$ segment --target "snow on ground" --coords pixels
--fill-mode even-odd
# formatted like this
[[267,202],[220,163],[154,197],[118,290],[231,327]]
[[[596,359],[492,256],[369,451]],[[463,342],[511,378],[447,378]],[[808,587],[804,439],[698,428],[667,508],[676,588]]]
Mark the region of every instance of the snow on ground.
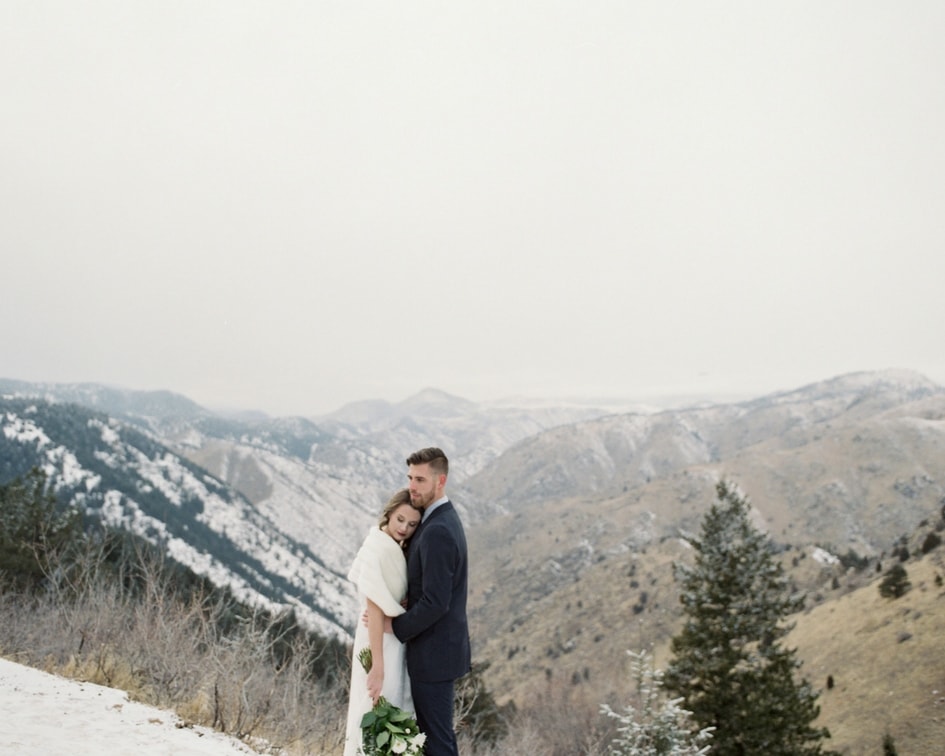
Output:
[[835,565],[840,562],[839,558],[823,549],[819,547],[814,547],[812,554],[813,559],[821,564],[828,565]]
[[251,748],[237,740],[203,727],[184,726],[177,714],[131,701],[124,691],[64,678],[0,658],[0,753],[45,756],[219,756],[255,754]]

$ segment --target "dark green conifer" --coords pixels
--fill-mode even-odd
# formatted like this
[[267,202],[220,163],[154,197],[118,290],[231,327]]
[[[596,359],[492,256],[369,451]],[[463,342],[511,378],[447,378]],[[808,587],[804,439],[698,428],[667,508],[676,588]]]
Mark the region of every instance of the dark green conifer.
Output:
[[898,756],[898,752],[895,746],[894,739],[890,733],[886,732],[883,739],[883,756]]
[[910,590],[911,586],[906,569],[900,564],[895,564],[885,575],[879,585],[879,591],[882,596],[888,598],[898,598],[902,596]]
[[45,473],[34,467],[25,477],[0,486],[0,589],[6,586],[31,589],[37,587],[60,563],[65,553],[74,548],[83,536],[81,516],[78,511],[60,506],[53,495],[47,490]]
[[700,727],[714,727],[712,753],[722,756],[752,754],[774,756],[826,754],[821,743],[830,732],[810,726],[818,716],[817,695],[806,681],[797,682],[794,677],[800,665],[793,650],[785,648],[781,641],[791,627],[785,618],[803,608],[803,597],[792,593],[781,564],[774,559],[770,540],[750,523],[750,503],[724,480],[717,485],[718,500],[705,516],[700,537],[691,541],[696,554],[693,566],[676,564],[676,577],[684,610],[684,626],[672,640],[672,658],[663,679],[667,690],[684,698],[684,704]]

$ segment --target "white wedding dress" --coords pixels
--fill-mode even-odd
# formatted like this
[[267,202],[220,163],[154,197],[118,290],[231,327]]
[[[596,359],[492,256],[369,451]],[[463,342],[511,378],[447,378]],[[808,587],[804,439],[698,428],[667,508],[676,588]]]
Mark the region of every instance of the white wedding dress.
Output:
[[[344,756],[356,756],[361,746],[361,718],[373,705],[367,691],[367,675],[358,658],[359,651],[369,646],[367,626],[360,620],[369,597],[388,616],[397,616],[405,612],[400,603],[406,595],[407,582],[406,561],[401,547],[395,540],[375,526],[368,533],[349,571],[348,578],[356,584],[359,600],[359,609],[354,637],[354,646]],[[408,711],[414,711],[409,678],[406,668],[405,647],[392,633],[385,633],[383,641],[384,667],[384,681],[381,693],[389,703]]]

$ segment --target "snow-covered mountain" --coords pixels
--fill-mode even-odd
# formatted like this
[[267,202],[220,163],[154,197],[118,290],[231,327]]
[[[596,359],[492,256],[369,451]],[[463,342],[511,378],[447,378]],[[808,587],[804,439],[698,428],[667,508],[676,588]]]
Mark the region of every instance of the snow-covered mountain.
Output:
[[468,507],[462,482],[497,459],[507,448],[522,439],[547,429],[602,416],[609,409],[594,406],[516,408],[483,406],[429,388],[399,404],[379,401],[352,404],[319,419],[287,418],[249,425],[226,421],[200,421],[167,440],[177,450],[247,496],[262,513],[309,546],[340,571],[346,570],[365,534],[389,496],[406,483],[406,457],[416,449],[435,444],[448,452],[451,466],[449,490],[467,522],[473,523],[503,510],[501,502],[483,501]]
[[513,701],[544,694],[556,686],[577,700],[586,693],[596,702],[626,690],[626,670],[619,662],[628,647],[664,649],[679,619],[672,563],[689,557],[685,534],[696,532],[721,477],[734,482],[751,499],[755,524],[769,533],[799,590],[808,591],[815,606],[861,588],[896,554],[921,554],[930,532],[945,528],[945,388],[909,371],[854,373],[744,402],[699,403],[665,410],[567,402],[477,404],[430,388],[402,403],[360,402],[319,418],[224,417],[166,392],[129,392],[97,386],[37,386],[0,380],[0,484],[40,464],[65,498],[106,519],[142,533],[199,572],[265,606],[292,606],[315,627],[341,637],[354,625],[355,600],[344,576],[355,550],[386,497],[404,483],[405,457],[414,449],[433,444],[446,448],[451,460],[450,493],[463,513],[471,555],[469,615],[475,657],[488,688]]
[[309,626],[331,636],[340,636],[351,622],[349,586],[343,574],[300,540],[292,537],[233,489],[149,435],[104,414],[73,404],[58,404],[27,398],[1,397],[0,402],[0,478],[5,483],[37,466],[44,472],[56,497],[113,526],[125,528],[160,546],[173,558],[218,585],[229,587],[239,599],[272,610],[290,607]]
[[[917,402],[945,398],[945,388],[909,371],[887,371],[844,375],[810,385],[748,401],[655,412],[614,414],[536,434],[510,447],[493,466],[465,482],[473,501],[484,500],[503,502],[513,511],[530,503],[579,496],[611,497],[689,469],[708,466],[724,466],[749,453],[784,457],[786,451],[811,445],[826,434],[855,426],[861,438],[886,413],[905,406],[918,413]],[[844,470],[831,470],[832,475],[842,475]]]
[[[43,468],[61,496],[92,513],[165,545],[170,555],[221,585],[229,585],[239,596],[266,606],[291,605],[311,625],[332,635],[345,636],[356,622],[354,596],[344,576],[363,538],[388,496],[405,483],[405,457],[416,448],[436,444],[450,451],[452,490],[461,489],[462,481],[520,439],[555,425],[601,416],[607,409],[590,407],[488,408],[430,389],[398,404],[376,402],[351,405],[316,421],[298,417],[242,419],[217,415],[184,398],[167,392],[136,392],[90,384],[59,385],[0,380],[0,483],[26,473],[33,465]],[[462,495],[457,500],[471,522],[499,509],[499,504],[464,509]]]
[[[711,478],[723,472],[749,483],[748,490],[772,494],[769,518],[783,528],[816,533],[837,544],[851,544],[860,553],[874,553],[893,532],[901,532],[940,490],[934,460],[943,429],[938,415],[945,389],[913,373],[892,371],[848,375],[750,401],[660,411],[568,402],[479,404],[429,388],[403,402],[361,401],[319,418],[223,417],[169,392],[136,392],[93,385],[32,384],[0,380],[0,483],[25,473],[35,463],[47,471],[62,496],[102,517],[166,544],[169,552],[195,570],[266,606],[293,606],[312,625],[337,636],[347,635],[356,620],[354,596],[344,576],[357,548],[385,499],[405,482],[405,458],[412,450],[433,444],[446,449],[452,462],[449,489],[471,532],[494,524],[518,533],[518,514],[532,508],[539,520],[557,504],[574,502],[590,530],[561,533],[568,542],[593,543],[601,531],[624,541],[622,549],[640,547],[638,526],[658,538],[697,521],[701,510],[692,504],[711,496]],[[604,528],[594,515],[608,508],[635,514],[633,529],[619,518]],[[897,506],[879,508],[884,495]]]

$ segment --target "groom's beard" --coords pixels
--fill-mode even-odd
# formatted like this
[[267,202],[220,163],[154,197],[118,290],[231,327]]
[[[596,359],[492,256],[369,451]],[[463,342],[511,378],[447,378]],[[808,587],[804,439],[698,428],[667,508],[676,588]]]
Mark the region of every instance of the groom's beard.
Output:
[[411,500],[412,504],[425,510],[434,501],[435,491],[427,494],[418,493],[416,494],[411,493]]

